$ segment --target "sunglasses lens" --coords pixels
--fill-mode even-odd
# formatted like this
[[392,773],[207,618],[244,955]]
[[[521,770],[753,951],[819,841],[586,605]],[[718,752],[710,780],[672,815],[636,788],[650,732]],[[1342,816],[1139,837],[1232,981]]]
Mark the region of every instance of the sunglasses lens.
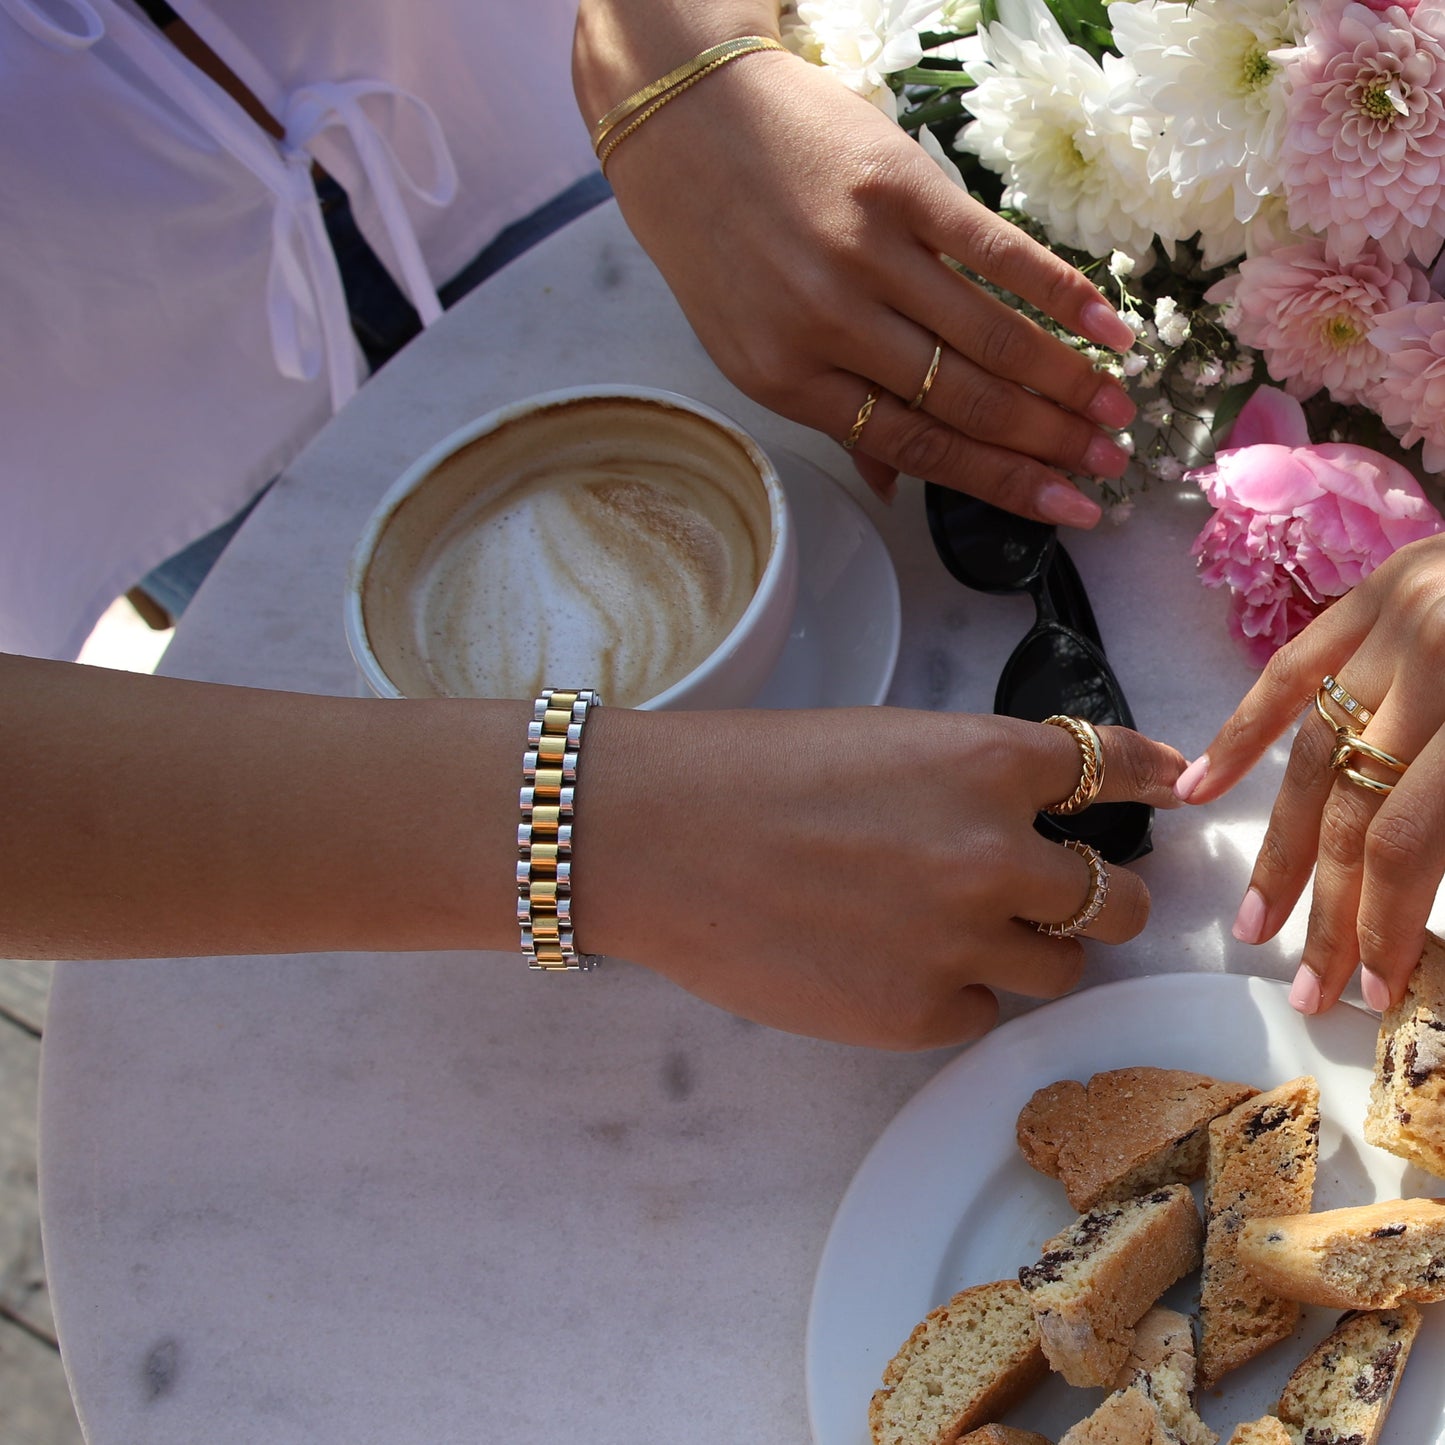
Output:
[[1132,715],[1108,664],[1099,649],[1077,631],[1056,623],[1044,623],[1035,628],[1012,654],[1000,678],[995,699],[995,712],[1036,722],[1056,713],[1079,717],[1097,725],[1134,726]]
[[950,573],[963,584],[977,590],[993,593],[1025,591],[1047,562],[1055,535],[1054,527],[1011,514],[977,499],[929,482],[925,487],[926,514],[935,548]]

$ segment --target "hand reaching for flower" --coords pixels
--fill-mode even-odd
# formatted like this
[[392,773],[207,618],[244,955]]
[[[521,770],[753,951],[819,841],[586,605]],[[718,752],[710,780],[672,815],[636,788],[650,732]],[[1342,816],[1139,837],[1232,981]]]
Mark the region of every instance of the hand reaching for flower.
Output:
[[[1125,350],[1133,333],[1083,275],[966,195],[891,118],[816,68],[785,54],[760,53],[722,68],[636,129],[608,160],[608,172],[627,222],[661,270],[713,360],[743,391],[781,413],[843,440],[856,430],[854,455],[867,484],[887,497],[899,471],[950,485],[1022,514],[1069,525],[1092,526],[1100,510],[1065,478],[1068,472],[1118,477],[1129,456],[1104,430],[1129,424],[1135,408],[1118,382],[1093,370],[1087,359],[944,262],[945,255],[1099,344]],[[590,121],[675,64],[722,39],[751,33],[776,34],[777,6],[749,0],[692,8],[670,0],[583,0],[574,69],[580,104]],[[932,384],[925,388],[936,346],[942,347]]]
[[[1406,545],[1275,654],[1257,682],[1201,758],[1180,778],[1176,791],[1189,803],[1208,803],[1229,790],[1306,708],[1234,932],[1239,940],[1256,944],[1275,935],[1316,870],[1304,957],[1290,994],[1293,1005],[1307,1015],[1331,1007],[1359,965],[1365,1001],[1381,1012],[1399,997],[1420,955],[1427,920],[1445,869],[1445,644],[1445,534]],[[1337,681],[1342,696],[1315,696],[1326,675]]]

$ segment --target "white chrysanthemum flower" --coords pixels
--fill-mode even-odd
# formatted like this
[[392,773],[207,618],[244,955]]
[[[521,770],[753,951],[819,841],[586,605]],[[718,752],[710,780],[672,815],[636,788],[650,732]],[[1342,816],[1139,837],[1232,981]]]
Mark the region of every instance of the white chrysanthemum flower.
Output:
[[919,65],[923,52],[918,30],[941,28],[942,0],[796,0],[781,16],[781,35],[786,46],[796,54],[833,72],[845,85],[896,119],[897,99],[886,81],[889,75]]
[[941,28],[961,34],[971,34],[977,29],[980,22],[982,9],[981,0],[944,0],[941,12]]
[[1285,108],[1281,65],[1269,52],[1298,40],[1293,0],[1195,0],[1189,4],[1167,1],[1153,4],[1117,3],[1108,9],[1116,43],[1137,74],[1131,85],[1115,90],[1114,103],[1132,115],[1150,112],[1169,117],[1151,153],[1151,175],[1156,181],[1167,177],[1179,195],[1201,181],[1227,181],[1236,222],[1251,220],[1264,197],[1279,189],[1279,160]]
[[[1117,249],[1138,258],[1150,250],[1155,228],[1144,214],[1151,201],[1143,151],[1134,142],[1130,121],[1108,102],[1116,81],[1086,51],[1070,44],[1042,0],[999,0],[1000,21],[979,34],[985,59],[969,67],[977,87],[963,98],[975,119],[962,130],[958,142],[1005,178],[1004,206],[1017,208],[1042,223],[1054,242],[1102,256]],[[1123,64],[1110,55],[1105,64]]]

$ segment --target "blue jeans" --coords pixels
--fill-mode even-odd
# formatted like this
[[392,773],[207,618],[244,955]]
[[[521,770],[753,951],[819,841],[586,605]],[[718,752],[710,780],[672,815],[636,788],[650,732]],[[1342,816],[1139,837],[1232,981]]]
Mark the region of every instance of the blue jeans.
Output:
[[[422,329],[415,310],[366,242],[354,220],[345,192],[327,176],[318,181],[318,194],[346,292],[352,326],[373,373]],[[526,217],[506,228],[454,277],[439,288],[439,298],[446,308],[546,237],[610,197],[612,191],[599,171],[583,178]],[[137,586],[174,619],[178,619],[213,565],[265,491],[265,487],[237,515],[154,568]]]

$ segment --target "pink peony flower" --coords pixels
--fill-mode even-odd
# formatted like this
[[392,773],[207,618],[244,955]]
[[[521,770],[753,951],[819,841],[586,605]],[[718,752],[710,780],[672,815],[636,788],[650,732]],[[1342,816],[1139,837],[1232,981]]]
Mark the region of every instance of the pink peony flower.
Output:
[[1258,666],[1337,597],[1342,596],[1402,545],[1445,530],[1445,521],[1428,501],[1413,476],[1401,465],[1369,449],[1349,444],[1308,445],[1304,414],[1297,401],[1272,388],[1260,388],[1243,409],[1229,439],[1250,438],[1250,443],[1219,450],[1211,466],[1191,473],[1216,510],[1192,546],[1204,585],[1231,589],[1230,629]]
[[1386,356],[1386,373],[1374,403],[1385,425],[1409,447],[1423,440],[1423,463],[1431,472],[1445,471],[1445,301],[1433,299],[1427,303],[1407,306],[1381,317],[1371,330],[1371,339]]
[[1263,352],[1271,374],[1294,397],[1307,398],[1323,387],[1337,403],[1370,402],[1385,370],[1385,357],[1370,338],[1371,322],[1385,313],[1429,297],[1429,284],[1424,272],[1409,263],[1389,261],[1374,242],[1367,242],[1356,259],[1344,263],[1334,258],[1323,240],[1316,239],[1242,262],[1236,274],[1212,287],[1205,298],[1212,301],[1234,300],[1237,304],[1230,322],[1240,341]]
[[1445,239],[1445,17],[1439,0],[1421,0],[1412,15],[1396,4],[1378,12],[1354,0],[1321,0],[1306,4],[1307,37],[1301,45],[1279,54],[1285,69],[1286,125],[1281,151],[1281,172],[1291,227],[1325,234],[1342,258],[1354,259],[1372,238],[1396,262],[1411,254],[1424,266],[1433,261]]

